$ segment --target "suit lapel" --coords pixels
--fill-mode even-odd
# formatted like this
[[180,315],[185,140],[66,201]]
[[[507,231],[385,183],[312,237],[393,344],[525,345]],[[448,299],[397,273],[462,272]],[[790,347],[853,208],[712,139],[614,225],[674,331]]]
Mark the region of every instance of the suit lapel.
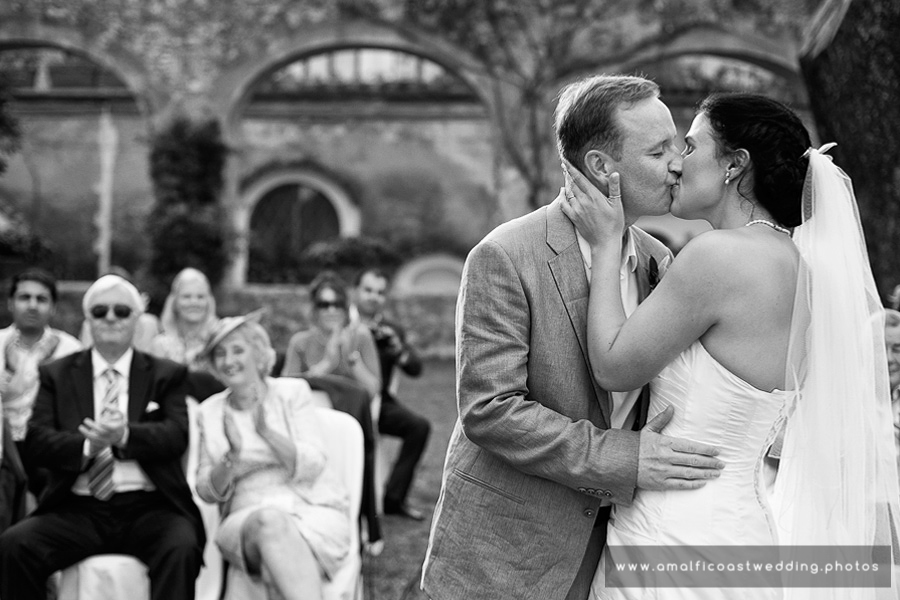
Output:
[[129,378],[129,383],[128,418],[129,422],[138,422],[145,411],[148,400],[148,394],[150,386],[150,363],[145,355],[137,351],[134,351]]
[[79,415],[83,418],[85,417],[96,418],[94,411],[93,374],[92,358],[90,350],[86,350],[73,360],[70,374],[72,378],[72,387]]
[[587,343],[587,313],[589,290],[582,257],[575,234],[574,226],[563,213],[560,206],[561,198],[557,198],[547,209],[547,244],[557,255],[547,262],[550,269],[581,350],[599,406],[604,426],[609,427],[611,412],[608,395],[594,380],[590,366]]

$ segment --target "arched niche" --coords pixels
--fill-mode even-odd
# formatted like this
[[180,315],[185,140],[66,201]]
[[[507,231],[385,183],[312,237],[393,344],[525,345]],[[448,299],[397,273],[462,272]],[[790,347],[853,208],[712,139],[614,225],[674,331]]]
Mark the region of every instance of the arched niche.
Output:
[[242,193],[240,221],[236,226],[243,241],[236,262],[245,265],[245,281],[249,283],[272,283],[289,282],[308,279],[302,260],[303,253],[314,243],[340,237],[358,236],[361,226],[361,217],[359,209],[347,191],[341,184],[315,169],[303,167],[286,167],[268,173],[255,179]]
[[413,295],[431,295],[452,296],[458,293],[464,265],[464,261],[458,257],[444,254],[434,254],[417,258],[405,264],[395,275],[393,285],[393,293],[398,296]]

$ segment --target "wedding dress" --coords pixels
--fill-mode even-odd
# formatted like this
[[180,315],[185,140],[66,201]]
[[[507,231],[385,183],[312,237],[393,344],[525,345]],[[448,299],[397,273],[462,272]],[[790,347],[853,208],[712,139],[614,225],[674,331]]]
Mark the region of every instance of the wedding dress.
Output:
[[[666,435],[698,441],[718,447],[726,467],[719,477],[696,491],[662,491],[638,490],[631,506],[615,506],[608,528],[607,546],[772,546],[777,544],[776,527],[768,501],[762,469],[764,455],[782,425],[791,392],[776,390],[770,392],[758,389],[731,372],[712,357],[698,339],[651,382],[650,416],[659,413],[668,405],[675,407],[675,413],[665,430]],[[592,588],[595,597],[602,600],[661,599],[781,598],[780,590],[646,587],[642,589],[605,587],[604,568],[611,555],[606,550]],[[662,574],[641,575],[657,583]],[[672,557],[687,560],[687,555],[675,552]]]

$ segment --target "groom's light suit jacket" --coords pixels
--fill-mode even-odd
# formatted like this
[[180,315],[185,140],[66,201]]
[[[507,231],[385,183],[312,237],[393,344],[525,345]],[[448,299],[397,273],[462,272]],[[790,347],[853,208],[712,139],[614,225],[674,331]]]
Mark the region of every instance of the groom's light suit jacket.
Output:
[[[457,395],[459,415],[446,455],[441,492],[436,508],[422,578],[423,589],[433,600],[538,600],[563,599],[571,587],[588,546],[602,500],[629,505],[635,492],[639,446],[638,432],[610,429],[611,401],[606,391],[595,385],[588,365],[587,314],[589,288],[573,225],[562,212],[559,197],[552,204],[498,227],[472,250],[466,262],[456,313]],[[632,227],[638,258],[637,276],[640,300],[648,293],[649,256],[660,264],[670,251],[645,232]],[[639,423],[646,421],[647,391],[639,400]],[[605,537],[605,522],[597,523]]]

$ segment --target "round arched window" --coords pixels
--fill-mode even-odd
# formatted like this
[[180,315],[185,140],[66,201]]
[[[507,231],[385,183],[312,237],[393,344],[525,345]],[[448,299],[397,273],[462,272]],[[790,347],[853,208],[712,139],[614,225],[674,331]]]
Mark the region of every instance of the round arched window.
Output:
[[301,183],[286,183],[269,190],[258,201],[251,217],[248,280],[257,283],[305,282],[313,276],[303,264],[303,252],[311,245],[317,242],[332,239],[340,235],[340,224],[337,212],[331,200],[321,191]]

